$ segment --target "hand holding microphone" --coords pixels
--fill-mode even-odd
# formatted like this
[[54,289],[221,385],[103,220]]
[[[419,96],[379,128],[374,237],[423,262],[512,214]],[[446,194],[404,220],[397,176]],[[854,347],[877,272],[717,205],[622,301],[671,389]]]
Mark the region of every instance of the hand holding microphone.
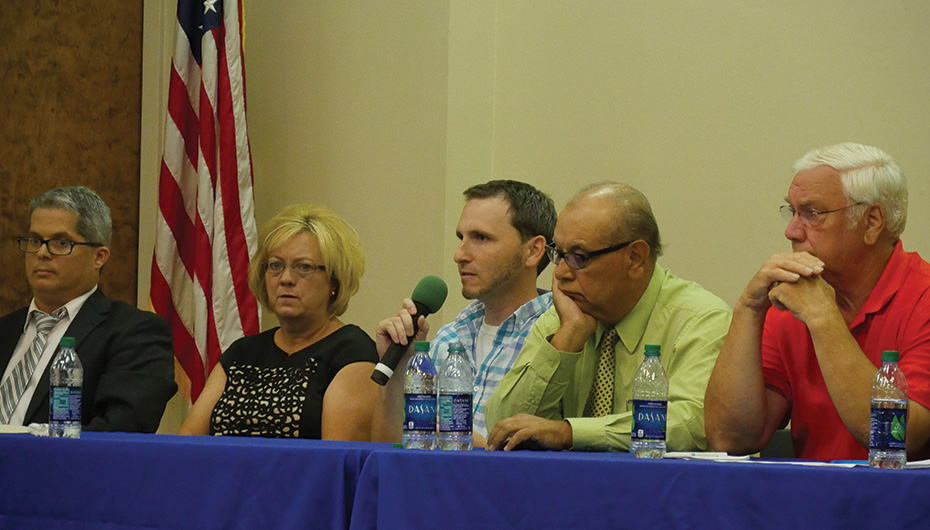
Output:
[[[423,278],[415,288],[411,297],[416,307],[416,314],[412,315],[413,333],[407,336],[407,345],[402,345],[392,342],[388,347],[372,374],[371,379],[381,385],[385,385],[394,372],[400,360],[408,348],[411,340],[417,334],[419,318],[436,312],[442,307],[447,295],[447,286],[443,280],[435,276],[430,275]],[[382,329],[386,323],[379,324],[379,339],[387,333]]]

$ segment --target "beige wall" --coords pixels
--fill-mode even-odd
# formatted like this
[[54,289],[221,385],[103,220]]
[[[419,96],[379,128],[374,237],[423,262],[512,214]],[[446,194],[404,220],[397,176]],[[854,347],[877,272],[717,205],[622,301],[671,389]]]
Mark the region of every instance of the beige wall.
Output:
[[[640,188],[652,201],[667,249],[660,262],[681,276],[698,281],[732,304],[767,255],[788,249],[778,208],[790,182],[790,164],[810,148],[848,140],[877,145],[894,155],[909,177],[912,207],[904,245],[930,258],[930,212],[920,206],[930,189],[930,5],[923,0],[806,2],[726,1],[702,2],[522,0],[333,2],[245,2],[248,105],[258,222],[264,222],[286,204],[303,201],[327,203],[358,229],[368,256],[368,270],[345,318],[372,333],[378,320],[394,312],[424,274],[441,275],[453,290],[438,323],[449,319],[465,305],[451,258],[464,187],[493,178],[523,179],[550,193],[560,208],[578,187],[597,180],[620,180]],[[146,2],[146,81],[143,96],[143,198],[157,177],[164,92],[158,81],[171,54],[172,9],[152,0]],[[140,235],[140,301],[147,296],[153,212],[143,199]]]

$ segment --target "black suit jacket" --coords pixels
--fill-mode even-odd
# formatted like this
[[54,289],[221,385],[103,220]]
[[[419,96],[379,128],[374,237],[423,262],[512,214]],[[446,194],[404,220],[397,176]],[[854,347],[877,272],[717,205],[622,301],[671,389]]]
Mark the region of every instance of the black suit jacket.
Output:
[[[170,330],[166,321],[158,315],[106,298],[98,287],[71,322],[64,336],[75,337],[75,348],[83,366],[84,374],[82,390],[82,422],[84,430],[97,431],[154,432],[158,426],[167,402],[177,390],[174,378],[174,363]],[[24,308],[0,318],[0,367],[7,367],[25,324],[28,308]],[[27,409],[24,424],[49,422],[49,368],[46,367]]]

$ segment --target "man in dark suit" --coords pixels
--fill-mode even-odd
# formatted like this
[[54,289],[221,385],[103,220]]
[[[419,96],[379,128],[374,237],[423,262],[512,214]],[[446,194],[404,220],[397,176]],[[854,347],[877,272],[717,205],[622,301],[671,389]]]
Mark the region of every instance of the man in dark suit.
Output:
[[174,379],[172,343],[168,325],[161,317],[105,297],[98,285],[101,270],[111,254],[108,247],[112,225],[109,209],[96,193],[84,186],[53,189],[33,199],[30,204],[29,234],[17,238],[19,247],[25,254],[25,271],[34,297],[29,306],[0,318],[0,367],[4,368],[0,382],[0,423],[19,425],[49,422],[49,366],[63,336],[74,337],[76,350],[83,366],[82,421],[84,430],[102,431],[154,432],[158,426],[166,404],[177,389]]

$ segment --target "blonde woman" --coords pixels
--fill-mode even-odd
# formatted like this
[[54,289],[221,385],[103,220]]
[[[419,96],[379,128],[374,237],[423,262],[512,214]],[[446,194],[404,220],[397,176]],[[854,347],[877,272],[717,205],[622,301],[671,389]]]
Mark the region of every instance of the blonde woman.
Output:
[[260,303],[277,316],[280,326],[260,334],[239,339],[225,351],[206,382],[205,387],[180,429],[180,434],[244,435],[368,441],[373,408],[380,390],[370,377],[378,357],[373,340],[357,326],[343,323],[338,317],[344,313],[364,271],[364,259],[356,231],[341,218],[326,208],[312,205],[294,205],[286,208],[262,227],[259,236],[259,248],[250,264],[249,285]]

